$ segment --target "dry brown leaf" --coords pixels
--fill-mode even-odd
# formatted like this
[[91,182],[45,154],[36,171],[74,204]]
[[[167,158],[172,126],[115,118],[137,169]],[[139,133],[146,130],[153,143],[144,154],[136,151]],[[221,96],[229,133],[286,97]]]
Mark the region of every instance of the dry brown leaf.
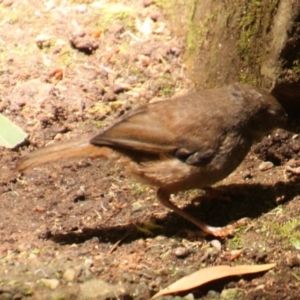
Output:
[[156,298],[160,296],[175,293],[181,292],[195,288],[212,281],[223,278],[231,276],[235,276],[260,272],[266,271],[274,268],[277,264],[266,264],[262,265],[247,265],[233,266],[225,265],[215,266],[199,270],[191,274],[180,279],[172,284],[166,288],[160,291],[152,297],[152,299]]

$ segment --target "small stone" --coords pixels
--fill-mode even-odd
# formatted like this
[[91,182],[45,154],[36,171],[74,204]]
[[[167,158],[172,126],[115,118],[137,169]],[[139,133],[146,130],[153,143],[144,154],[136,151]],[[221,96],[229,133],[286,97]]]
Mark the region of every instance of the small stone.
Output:
[[158,11],[154,11],[149,13],[151,14],[149,15],[151,19],[155,22],[159,21],[158,20],[161,16],[161,15]]
[[86,259],[84,263],[84,266],[87,268],[89,268],[93,266],[93,260],[91,259]]
[[62,139],[63,135],[64,134],[59,133],[55,135],[54,140],[58,140],[58,141]]
[[299,267],[300,265],[300,259],[299,255],[290,254],[286,256],[286,261],[287,265],[291,268]]
[[221,246],[222,248],[221,242],[218,240],[215,239],[211,241],[210,244],[216,249],[220,252],[221,250]]
[[167,239],[165,236],[161,235],[157,235],[154,239],[155,241],[160,242],[166,241]]
[[78,11],[80,13],[86,13],[87,11],[87,6],[84,4],[82,4],[77,6],[76,5],[75,10]]
[[121,101],[115,101],[110,103],[109,104],[109,105],[113,111],[118,111],[116,110],[121,109],[124,103]]
[[173,47],[171,48],[171,52],[174,56],[178,57],[182,52],[183,51],[179,48],[177,47]]
[[39,105],[51,97],[53,85],[51,84],[42,82],[41,80],[37,79],[33,79],[26,82],[22,82],[16,85],[11,95],[10,100],[17,105],[21,107],[25,105]]
[[74,32],[73,32],[72,36],[77,37],[82,37],[86,36],[86,32],[83,30],[79,30],[81,29],[78,30]]
[[28,259],[29,259],[33,260],[37,258],[37,255],[34,253],[30,253],[28,257]]
[[125,90],[125,88],[123,86],[116,84],[113,86],[113,92],[114,94],[118,94],[124,92]]
[[64,280],[66,280],[68,282],[73,282],[75,280],[76,276],[76,272],[73,268],[69,268],[67,269],[66,269],[62,276]]
[[131,208],[132,212],[135,212],[140,211],[144,209],[144,206],[142,202],[141,201],[137,201],[131,204]]
[[149,66],[150,62],[150,57],[142,54],[141,53],[138,57],[138,61],[140,62],[142,66],[146,67]]
[[212,290],[210,290],[207,292],[207,296],[212,299],[219,299],[220,294],[216,291]]
[[55,289],[59,286],[60,283],[58,279],[53,278],[51,279],[43,278],[39,280],[41,281],[40,282],[47,287],[54,290]]
[[190,293],[183,298],[185,300],[194,300],[195,299],[193,294],[191,293]]
[[12,300],[13,298],[12,299],[12,294],[8,292],[4,292],[0,294],[0,299],[3,300]]
[[35,43],[37,44],[38,48],[42,49],[45,48],[49,48],[51,45],[53,41],[53,37],[45,34],[42,34],[38,35],[35,39]]
[[264,162],[263,162],[258,166],[260,167],[258,167],[260,171],[266,171],[271,169],[275,166],[274,165],[272,162],[268,161]]
[[220,297],[220,299],[225,299],[223,300],[230,299],[243,299],[242,295],[245,293],[240,290],[241,289],[235,288],[231,288],[229,289],[225,289],[221,292]]
[[150,6],[153,2],[153,0],[144,0],[143,2],[143,6],[146,7]]
[[251,170],[247,170],[243,172],[242,177],[243,175],[244,180],[248,180],[253,178],[253,176],[251,172],[249,171]]
[[124,294],[125,295],[126,295],[126,291],[124,287],[120,285],[111,285],[101,280],[97,279],[94,279],[86,281],[84,283],[80,284],[80,291],[78,299],[109,299],[122,298]]
[[179,258],[184,258],[189,255],[189,250],[185,247],[177,247],[174,251],[175,256]]
[[265,285],[263,284],[259,285],[253,290],[264,290],[265,289]]
[[20,292],[16,293],[13,297],[12,300],[21,300],[25,298],[24,296],[25,295]]
[[117,100],[115,99],[117,98],[115,94],[111,93],[106,93],[103,97],[104,102],[109,102]]
[[98,39],[88,36],[81,37],[76,34],[74,36],[73,34],[69,40],[71,46],[76,49],[80,51],[90,55],[91,54],[97,49],[98,49],[99,45]]
[[38,235],[39,238],[42,239],[46,240],[47,239],[51,238],[52,234],[50,230],[47,228],[45,228],[45,229],[41,231]]
[[291,149],[292,148],[294,152],[298,153],[300,149],[300,143],[295,142],[295,143],[291,145]]
[[3,2],[3,6],[9,7],[10,6],[15,2],[12,0],[6,0],[4,1]]

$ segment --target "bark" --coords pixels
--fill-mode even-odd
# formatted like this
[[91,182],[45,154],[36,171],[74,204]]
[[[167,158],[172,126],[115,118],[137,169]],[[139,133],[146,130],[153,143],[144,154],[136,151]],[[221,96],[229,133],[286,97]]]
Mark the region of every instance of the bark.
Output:
[[300,114],[300,14],[300,0],[238,0],[234,1],[228,0],[194,0],[178,1],[174,0],[168,2],[169,12],[174,23],[174,29],[186,39],[186,61],[188,72],[195,84],[197,89],[201,89],[219,86],[237,81],[267,88],[274,94],[289,112]]

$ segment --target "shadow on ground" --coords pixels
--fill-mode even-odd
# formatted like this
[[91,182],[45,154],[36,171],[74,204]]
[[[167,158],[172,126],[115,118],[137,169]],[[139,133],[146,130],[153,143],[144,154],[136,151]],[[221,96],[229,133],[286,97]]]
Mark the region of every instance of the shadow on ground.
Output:
[[[252,184],[238,184],[222,185],[218,186],[217,191],[220,195],[220,197],[196,204],[193,202],[185,207],[184,210],[213,226],[224,226],[239,219],[244,218],[254,219],[269,212],[277,206],[290,201],[299,194],[300,184],[300,180],[294,181],[287,182],[279,182],[274,185]],[[57,243],[66,244],[83,243],[88,240],[95,238],[102,242],[115,243],[122,239],[122,243],[129,243],[146,235],[138,230],[135,224],[129,223],[122,226],[112,226],[106,227],[104,224],[94,228],[83,228],[80,230],[71,231],[65,234],[56,234],[52,235],[50,231],[43,235],[45,239],[49,238]],[[171,237],[180,233],[184,229],[195,230],[194,226],[185,220],[178,216],[173,212],[169,212],[166,216],[156,221],[162,228],[151,231],[153,235],[164,235],[167,237]],[[136,224],[142,227],[143,224]]]

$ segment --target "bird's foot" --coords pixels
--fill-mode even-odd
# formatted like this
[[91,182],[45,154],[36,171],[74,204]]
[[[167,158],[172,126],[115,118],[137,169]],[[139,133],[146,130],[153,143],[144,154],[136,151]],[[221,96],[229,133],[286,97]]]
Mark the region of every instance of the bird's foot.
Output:
[[157,190],[157,196],[160,202],[165,206],[172,210],[179,215],[192,223],[202,230],[203,234],[201,235],[204,236],[211,235],[216,237],[223,238],[233,235],[234,232],[236,227],[246,224],[247,219],[245,218],[235,222],[235,223],[222,227],[215,227],[209,226],[203,222],[197,219],[193,216],[184,211],[176,206],[169,200],[170,194],[169,192],[161,188]]
[[199,226],[201,230],[202,231],[191,232],[193,231],[186,230],[180,231],[187,234],[188,238],[192,238],[209,236],[213,236],[219,238],[225,238],[234,234],[236,228],[244,225],[248,223],[249,222],[249,218],[243,218],[233,223],[223,227],[216,227],[205,225],[205,229],[203,226],[204,225],[201,221],[201,227]]
[[247,224],[249,222],[249,218],[243,218],[233,223],[223,227],[215,227],[207,226],[207,230],[208,229],[205,233],[207,233],[207,235],[212,235],[216,237],[225,238],[234,234],[236,228]]

